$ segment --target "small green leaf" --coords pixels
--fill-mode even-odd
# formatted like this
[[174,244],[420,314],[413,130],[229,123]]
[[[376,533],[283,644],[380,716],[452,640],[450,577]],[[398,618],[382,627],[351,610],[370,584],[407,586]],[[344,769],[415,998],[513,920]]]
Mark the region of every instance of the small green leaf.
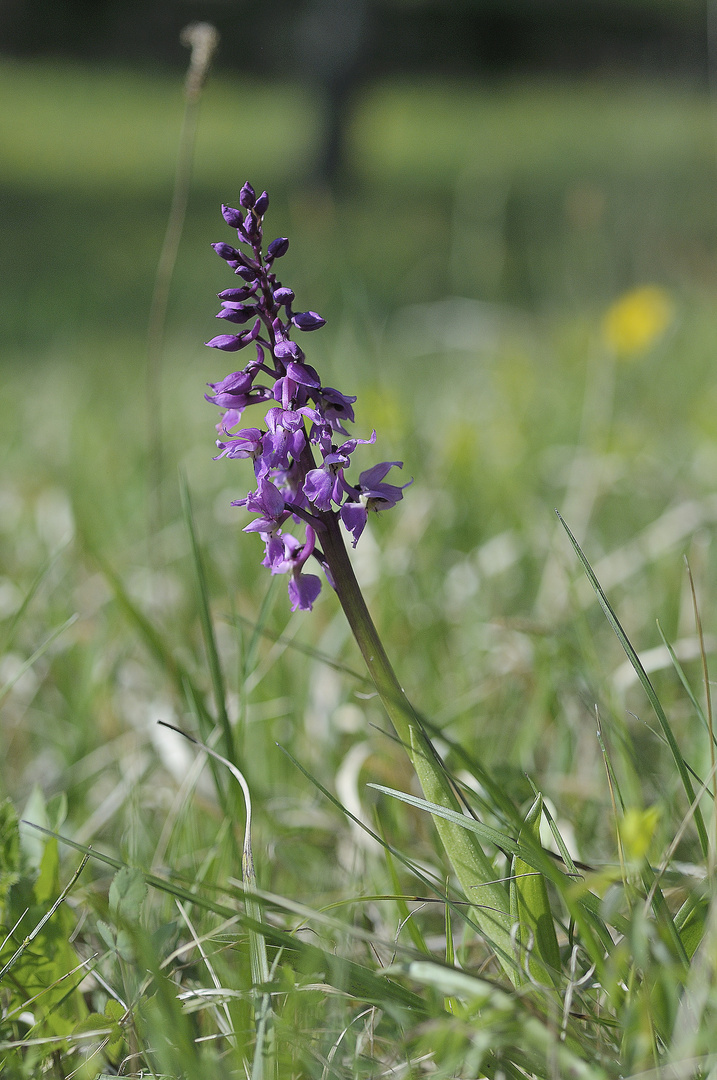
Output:
[[40,864],[39,873],[34,885],[35,898],[38,905],[50,904],[61,890],[59,875],[59,849],[57,840],[53,838],[47,841]]
[[[119,1054],[124,1045],[124,1033],[120,1023],[126,1013],[124,1009],[115,999],[110,999],[107,1003],[103,1014],[95,1012],[90,1014],[74,1028],[73,1037],[97,1031],[96,1044],[104,1043],[103,1053],[114,1065],[117,1061]],[[86,1053],[90,1052],[93,1044],[88,1040],[82,1040],[80,1044]],[[101,1068],[101,1062],[92,1072],[80,1071],[79,1076],[83,1078],[96,1075],[96,1068]],[[87,1069],[90,1065],[90,1057],[82,1068]]]
[[125,1009],[117,1000],[110,998],[105,1005],[104,1014],[110,1021],[117,1024],[121,1022],[125,1015]]
[[110,910],[117,920],[133,923],[139,920],[141,909],[148,891],[144,877],[139,869],[131,867],[122,867],[114,877],[109,892],[109,898]]
[[109,1033],[105,1030],[110,1027],[110,1023],[105,1015],[97,1013],[90,1013],[87,1017],[74,1027],[73,1035],[80,1035],[91,1032],[103,1032],[103,1035],[98,1034],[98,1041],[103,1038]]
[[116,949],[121,959],[128,963],[132,963],[135,959],[135,953],[133,936],[129,930],[121,929],[117,931],[116,942]]
[[25,823],[36,825],[47,830],[50,826],[43,794],[39,787],[35,785],[22,811],[22,821],[20,827],[20,845],[23,862],[23,871],[28,867],[32,870],[38,870],[43,857],[46,841],[39,831],[28,827]]
[[114,951],[116,948],[116,939],[114,930],[105,922],[102,920],[98,920],[97,925],[98,932],[109,949]]

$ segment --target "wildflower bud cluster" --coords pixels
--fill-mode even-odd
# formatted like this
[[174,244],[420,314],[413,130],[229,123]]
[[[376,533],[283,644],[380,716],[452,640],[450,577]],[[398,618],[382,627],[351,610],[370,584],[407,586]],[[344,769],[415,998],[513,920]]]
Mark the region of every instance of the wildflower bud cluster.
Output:
[[[312,332],[326,324],[315,311],[294,312],[294,292],[280,283],[274,270],[275,261],[285,255],[290,242],[284,236],[273,240],[263,249],[263,218],[270,202],[266,191],[257,197],[248,181],[240,190],[240,208],[221,206],[225,222],[237,231],[238,241],[247,251],[223,242],[212,245],[243,284],[220,292],[221,309],[216,317],[245,330],[217,335],[205,344],[225,352],[236,352],[253,345],[256,355],[245,367],[208,386],[215,392],[205,398],[225,410],[219,423],[218,457],[251,459],[258,487],[236,503],[257,516],[243,531],[258,532],[265,544],[264,564],[273,574],[288,573],[291,610],[310,610],[322,587],[320,578],[303,570],[312,555],[323,567],[332,585],[331,570],[319,546],[321,535],[337,516],[352,536],[354,547],[365,527],[368,511],[388,509],[401,499],[403,488],[384,482],[392,466],[402,467],[402,462],[383,462],[361,473],[355,485],[344,476],[356,446],[376,443],[375,430],[369,439],[349,438],[338,444],[337,436],[348,436],[343,423],[354,421],[353,403],[357,400],[323,384],[317,371],[307,363],[303,350],[292,338],[293,331]],[[239,428],[246,407],[268,403],[264,428]],[[287,524],[303,526],[303,540],[284,530]]]

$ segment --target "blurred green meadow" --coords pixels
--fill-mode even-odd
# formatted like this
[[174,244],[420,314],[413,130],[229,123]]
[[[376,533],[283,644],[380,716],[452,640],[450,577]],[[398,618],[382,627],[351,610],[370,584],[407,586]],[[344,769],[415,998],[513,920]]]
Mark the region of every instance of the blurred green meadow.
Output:
[[[260,886],[318,908],[343,895],[393,892],[383,860],[277,747],[279,742],[348,807],[393,838],[411,829],[412,858],[440,864],[430,824],[365,787],[370,780],[408,789],[412,778],[377,703],[353,674],[362,664],[328,587],[311,614],[289,614],[284,580],[268,582],[257,539],[242,533],[243,514],[229,505],[252,485],[244,462],[212,461],[215,412],[202,398],[206,383],[224,377],[232,362],[201,344],[214,334],[215,292],[232,284],[209,242],[231,239],[218,205],[235,203],[245,178],[272,195],[266,228],[291,238],[281,277],[328,325],[305,346],[324,381],[358,397],[356,435],[379,434],[359,466],[399,459],[413,484],[392,514],[373,519],[355,554],[357,571],[399,677],[417,707],[440,728],[451,767],[465,769],[447,746],[455,742],[493,771],[518,802],[531,799],[526,772],[544,794],[578,858],[614,861],[614,827],[594,708],[629,803],[660,806],[654,850],[672,838],[687,807],[644,698],[554,515],[557,506],[581,543],[636,649],[644,655],[685,754],[702,774],[709,768],[707,741],[660,637],[670,641],[701,699],[700,657],[684,555],[694,574],[710,661],[715,647],[717,479],[717,177],[713,104],[703,93],[670,83],[376,83],[357,98],[347,133],[348,184],[335,196],[307,182],[319,134],[317,103],[304,88],[212,75],[202,101],[189,209],[172,285],[163,354],[161,416],[147,416],[146,362],[148,310],[171,197],[183,105],[181,80],[174,74],[4,60],[0,66],[0,183],[2,194],[0,581],[2,731],[1,790],[38,822],[135,865],[165,869],[214,890],[239,873],[233,841],[209,777],[192,775],[193,752],[155,721],[198,729],[191,687],[213,700],[189,535],[180,500],[180,472],[187,480],[239,753],[255,800],[255,856]],[[641,285],[658,285],[670,302],[668,324],[632,353],[606,337],[604,316],[615,300]],[[162,528],[150,530],[149,433],[159,423],[162,435]],[[105,866],[90,864],[80,882],[82,902],[101,906],[111,877]],[[686,829],[677,853],[687,863],[696,858],[694,834]],[[387,902],[369,917],[397,931]]]

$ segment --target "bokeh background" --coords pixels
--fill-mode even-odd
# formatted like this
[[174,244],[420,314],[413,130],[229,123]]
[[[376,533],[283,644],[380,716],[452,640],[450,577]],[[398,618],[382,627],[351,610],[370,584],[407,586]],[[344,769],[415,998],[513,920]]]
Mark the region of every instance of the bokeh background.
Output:
[[[83,839],[112,838],[118,813],[152,803],[163,786],[132,795],[158,768],[157,715],[191,725],[179,692],[124,611],[101,568],[110,566],[177,655],[205,681],[186,529],[181,518],[177,469],[187,475],[225,653],[234,664],[233,619],[261,617],[272,630],[357,663],[330,595],[308,616],[289,617],[282,582],[267,600],[259,549],[228,502],[249,489],[240,463],[212,462],[215,415],[202,393],[232,365],[201,344],[214,334],[215,293],[232,283],[208,244],[231,239],[218,205],[235,203],[244,179],[272,194],[267,229],[292,240],[281,270],[300,307],[318,310],[329,322],[311,341],[311,361],[329,383],[358,396],[356,435],[379,434],[361,466],[399,458],[414,481],[401,506],[374,525],[356,554],[359,572],[411,697],[454,737],[507,768],[536,770],[575,824],[598,832],[603,795],[591,709],[599,700],[621,730],[637,707],[619,649],[605,629],[552,514],[558,505],[585,547],[636,641],[674,692],[655,617],[695,674],[697,650],[682,555],[688,553],[698,581],[709,648],[713,631],[717,454],[717,166],[712,9],[699,0],[306,0],[282,3],[5,0],[0,10],[0,180],[2,198],[0,574],[6,750],[0,769],[5,787],[21,802],[37,781],[45,793],[68,792],[69,812]],[[366,725],[352,689],[318,663],[272,653],[272,684],[255,677],[249,703],[257,785],[297,784],[295,772],[272,750],[274,737],[292,738],[303,761],[336,770]],[[181,29],[195,19],[212,21],[222,37],[201,104],[188,211],[169,294],[159,402],[147,400],[147,330],[155,276],[170,207],[184,107]],[[663,753],[640,720],[633,731],[647,785]],[[159,520],[149,479],[159,434],[161,452]]]

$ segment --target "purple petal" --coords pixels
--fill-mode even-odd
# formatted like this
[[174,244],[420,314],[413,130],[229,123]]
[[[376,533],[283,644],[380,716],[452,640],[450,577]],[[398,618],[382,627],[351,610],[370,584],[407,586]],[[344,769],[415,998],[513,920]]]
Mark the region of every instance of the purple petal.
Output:
[[359,538],[365,527],[367,519],[367,509],[360,503],[353,502],[346,503],[341,507],[340,514],[341,519],[347,530],[353,534],[352,546],[355,547]]
[[309,500],[315,504],[319,510],[328,511],[331,507],[330,499],[334,484],[333,479],[324,469],[314,469],[307,473],[303,486],[303,490]]
[[263,191],[261,195],[258,197],[254,206],[254,211],[257,216],[263,217],[269,205],[269,197],[267,192]]
[[271,569],[272,574],[284,571],[278,571],[274,568],[284,561],[284,545],[281,537],[274,534],[269,537],[266,542],[265,552],[265,556],[261,564]]
[[313,603],[317,598],[321,590],[321,579],[315,575],[307,574],[300,574],[289,578],[288,590],[292,611],[301,610],[312,610]]
[[403,462],[395,461],[390,462],[382,462],[361,473],[359,477],[359,482],[362,489],[375,488],[383,479],[393,466],[403,468]]
[[236,324],[243,324],[256,315],[257,308],[253,305],[245,305],[237,303],[224,301],[222,309],[215,317],[229,321]]
[[274,519],[278,519],[284,511],[285,507],[285,501],[283,496],[276,486],[266,479],[262,479],[259,484],[259,492],[263,510]]
[[251,387],[254,375],[253,372],[242,371],[232,373],[216,384],[208,383],[209,387],[219,394],[228,393],[246,393]]
[[236,274],[248,282],[252,282],[256,280],[258,276],[258,272],[252,267],[243,265],[239,265],[235,270]]

